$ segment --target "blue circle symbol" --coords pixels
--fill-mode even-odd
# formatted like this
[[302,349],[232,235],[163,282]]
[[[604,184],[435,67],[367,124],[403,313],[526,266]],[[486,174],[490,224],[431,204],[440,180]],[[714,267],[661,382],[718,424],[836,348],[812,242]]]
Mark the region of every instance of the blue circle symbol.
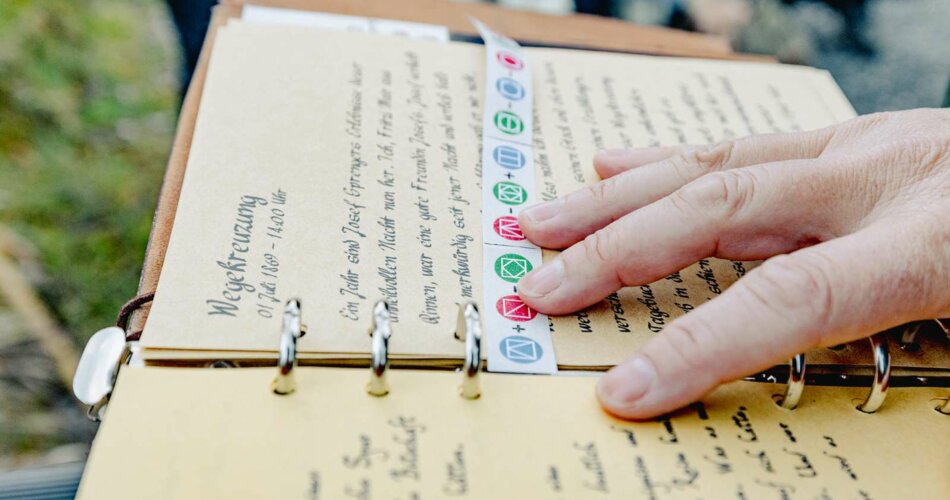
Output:
[[539,343],[527,337],[514,335],[504,338],[500,344],[500,349],[503,356],[511,361],[522,364],[535,363],[543,357],[543,349]]
[[499,145],[493,151],[492,156],[495,162],[502,167],[512,170],[523,168],[526,163],[526,157],[521,151],[513,147],[505,145]]
[[507,77],[501,77],[496,82],[496,87],[499,93],[508,100],[517,101],[523,99],[525,95],[525,88],[517,81]]

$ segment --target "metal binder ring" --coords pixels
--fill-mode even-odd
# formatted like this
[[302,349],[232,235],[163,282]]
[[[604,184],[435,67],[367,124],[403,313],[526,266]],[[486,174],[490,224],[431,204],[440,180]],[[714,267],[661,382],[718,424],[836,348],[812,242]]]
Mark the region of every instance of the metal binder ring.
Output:
[[280,395],[286,395],[294,392],[296,386],[293,371],[297,363],[296,349],[297,339],[302,336],[301,317],[301,302],[297,299],[291,299],[286,302],[283,318],[279,350],[278,373],[271,385],[273,392]]
[[805,386],[805,377],[806,365],[805,354],[801,353],[793,357],[789,362],[789,366],[790,370],[785,393],[778,402],[779,406],[788,410],[792,410],[797,407]]
[[481,368],[481,335],[482,335],[479,311],[475,303],[470,302],[460,306],[455,337],[465,341],[465,355],[463,369],[463,382],[459,389],[460,395],[467,399],[477,399],[481,393],[478,375]]
[[874,356],[874,364],[875,370],[874,381],[870,392],[866,399],[857,409],[866,413],[872,413],[878,410],[884,402],[889,385],[891,367],[889,354],[885,336],[882,334],[876,334],[869,338],[871,343]]
[[899,345],[900,349],[907,351],[915,351],[919,349],[919,345],[916,338],[923,325],[922,321],[908,324],[902,326],[902,331],[900,343]]
[[373,323],[370,333],[372,337],[371,364],[371,377],[366,389],[369,394],[379,397],[384,396],[389,393],[389,387],[386,378],[389,363],[388,354],[388,343],[391,335],[390,314],[386,301],[380,301],[375,304],[373,315]]

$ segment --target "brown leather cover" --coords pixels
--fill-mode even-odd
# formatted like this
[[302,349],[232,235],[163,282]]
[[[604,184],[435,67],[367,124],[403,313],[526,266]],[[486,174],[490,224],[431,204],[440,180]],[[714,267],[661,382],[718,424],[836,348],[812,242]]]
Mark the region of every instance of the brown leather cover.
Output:
[[[632,24],[621,21],[591,16],[554,16],[522,11],[514,11],[487,4],[455,3],[442,0],[380,1],[364,0],[256,0],[250,3],[239,0],[223,0],[222,4],[215,7],[199,61],[182,106],[176,132],[156,210],[138,288],[139,295],[154,292],[158,282],[171,232],[189,153],[207,69],[217,30],[230,19],[238,17],[244,3],[267,6],[280,7],[447,25],[453,33],[476,35],[468,17],[476,17],[498,30],[517,39],[541,44],[562,45],[652,54],[716,58],[748,58],[731,52],[727,41],[719,37]],[[144,326],[148,311],[147,304],[132,318],[129,331],[140,331]]]

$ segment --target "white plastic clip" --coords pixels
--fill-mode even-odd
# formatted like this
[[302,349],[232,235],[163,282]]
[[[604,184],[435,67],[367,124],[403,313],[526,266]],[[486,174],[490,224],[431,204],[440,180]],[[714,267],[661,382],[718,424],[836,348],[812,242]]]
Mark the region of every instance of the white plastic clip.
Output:
[[73,380],[73,391],[76,397],[84,404],[89,406],[88,413],[89,418],[94,421],[100,421],[104,414],[105,410],[114,388],[119,368],[128,358],[129,347],[124,330],[118,327],[109,327],[99,331],[92,336],[87,343],[80,358]]

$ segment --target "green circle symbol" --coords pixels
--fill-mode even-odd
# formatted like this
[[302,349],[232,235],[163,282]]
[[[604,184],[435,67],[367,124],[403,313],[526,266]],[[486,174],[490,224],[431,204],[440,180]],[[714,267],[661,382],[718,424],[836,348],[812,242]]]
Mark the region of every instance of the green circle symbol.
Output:
[[502,279],[511,283],[516,283],[529,272],[533,269],[531,262],[523,256],[513,253],[509,253],[501,256],[496,260],[494,268],[497,275]]
[[502,132],[511,135],[516,135],[521,134],[524,130],[524,121],[516,114],[509,111],[499,111],[494,116],[494,125]]
[[502,181],[495,184],[492,191],[496,199],[501,202],[508,205],[519,205],[524,203],[527,201],[528,195],[527,190],[518,184],[513,182],[506,181]]

